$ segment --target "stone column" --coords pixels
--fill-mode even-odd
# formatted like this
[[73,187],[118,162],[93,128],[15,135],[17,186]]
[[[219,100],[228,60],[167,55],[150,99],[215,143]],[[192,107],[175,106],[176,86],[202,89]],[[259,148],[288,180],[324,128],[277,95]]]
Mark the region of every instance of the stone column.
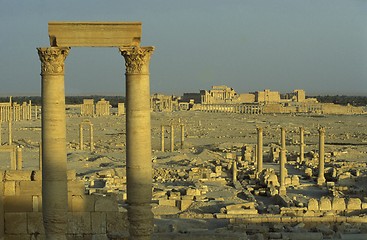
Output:
[[260,173],[262,171],[263,167],[263,131],[262,127],[258,127],[257,130],[257,164],[257,173]]
[[233,183],[237,181],[237,161],[235,160],[233,160],[232,171],[232,179]]
[[16,169],[18,170],[22,170],[22,162],[23,164],[22,155],[22,147],[18,146],[16,149]]
[[280,166],[280,182],[279,195],[286,195],[285,179],[286,171],[285,165],[286,161],[286,150],[283,148],[281,148]]
[[299,156],[301,164],[304,160],[304,149],[305,145],[304,142],[304,128],[302,127],[299,128],[300,132],[300,156]]
[[285,127],[281,127],[281,149],[282,147],[285,151],[286,149],[286,131]]
[[171,130],[170,135],[171,135],[170,140],[170,148],[171,152],[174,152],[174,126],[172,123],[170,126]]
[[2,144],[2,122],[0,119],[0,147]]
[[42,171],[42,143],[40,143],[39,146],[39,170]]
[[8,126],[8,145],[12,145],[12,107],[10,107],[9,110]]
[[153,47],[120,47],[121,55],[125,58],[126,74],[126,136],[126,150],[127,194],[128,212],[130,239],[150,239],[153,231],[153,214],[151,210],[152,188],[152,170],[151,147],[151,130],[150,107],[149,61],[154,49]]
[[325,153],[324,149],[325,135],[325,128],[323,127],[321,127],[318,129],[319,133],[319,172],[317,182],[318,185],[324,185],[326,180],[325,181],[324,172],[324,157]]
[[42,80],[41,84],[42,106],[42,197],[43,219],[46,236],[46,239],[62,240],[66,240],[67,224],[68,201],[67,190],[67,163],[66,140],[65,98],[64,81],[64,62],[69,51],[69,48],[48,47],[50,48],[37,48],[41,64],[41,72]]
[[164,147],[165,143],[165,138],[164,140],[165,136],[165,129],[164,125],[161,125],[161,151],[164,152],[165,150],[165,145]]
[[28,109],[27,113],[28,111],[27,119],[30,120],[32,119],[32,114],[31,113],[32,107],[32,103],[30,99],[28,103],[28,106],[27,111]]
[[90,150],[93,151],[94,149],[94,132],[93,125],[91,122],[90,127]]
[[80,148],[78,149],[82,150],[84,149],[83,134],[83,125],[81,122],[79,125],[79,142]]
[[185,138],[184,134],[185,136],[185,131],[184,124],[181,124],[181,149],[185,148],[184,147],[184,143],[185,139],[183,138]]
[[38,117],[38,107],[39,106],[35,105],[35,118],[37,121]]
[[3,191],[4,187],[3,185],[3,181],[0,181],[0,239],[4,239],[4,234],[5,236],[4,229],[4,210],[3,195],[4,195]]

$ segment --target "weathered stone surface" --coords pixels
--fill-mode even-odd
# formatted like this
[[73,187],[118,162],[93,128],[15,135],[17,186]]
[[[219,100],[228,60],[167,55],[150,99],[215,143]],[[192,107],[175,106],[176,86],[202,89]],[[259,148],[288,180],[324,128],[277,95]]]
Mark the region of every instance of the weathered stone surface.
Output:
[[347,200],[347,209],[348,211],[353,210],[361,210],[361,205],[362,203],[360,199],[358,198],[349,198],[349,200]]
[[33,210],[33,202],[32,195],[24,195],[22,196],[8,196],[4,197],[4,211],[7,212],[32,212]]
[[118,211],[118,206],[116,197],[113,195],[109,196],[97,196],[95,199],[95,210],[96,212],[101,211],[106,211],[104,212],[111,211]]
[[321,197],[319,204],[319,209],[322,211],[327,211],[331,210],[331,202],[329,198],[327,197]]
[[344,211],[346,210],[346,206],[344,198],[342,198],[334,197],[332,200],[332,209],[338,211]]
[[33,234],[37,233],[39,234],[43,234],[45,233],[43,225],[43,219],[42,212],[28,212],[27,215],[28,232],[29,234]]
[[91,212],[91,221],[92,233],[95,234],[105,234],[107,231],[107,221],[106,213],[104,212]]
[[141,34],[141,22],[49,22],[48,27],[48,31],[50,39],[50,45],[56,47],[72,47],[76,46],[89,47],[106,47],[137,46],[140,44]]
[[319,209],[319,203],[317,199],[311,198],[308,203],[308,210],[318,211]]
[[18,212],[20,213],[5,213],[5,234],[26,234],[27,232],[27,218],[26,213],[22,212],[23,213]]
[[91,219],[90,212],[78,212],[70,213],[69,211],[68,216],[68,222],[67,227],[68,233],[73,233],[77,234],[84,233],[92,233],[91,226]]

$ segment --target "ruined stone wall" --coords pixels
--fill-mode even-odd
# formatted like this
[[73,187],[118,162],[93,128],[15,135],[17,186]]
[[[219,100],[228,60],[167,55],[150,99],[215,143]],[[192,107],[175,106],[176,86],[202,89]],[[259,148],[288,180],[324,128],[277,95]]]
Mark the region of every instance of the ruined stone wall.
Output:
[[327,114],[362,114],[364,111],[363,107],[356,107],[349,105],[345,106],[329,103],[323,103],[322,105],[321,103],[322,109],[322,113]]
[[[0,225],[0,240],[3,232],[6,239],[44,239],[44,233],[42,215],[42,185],[41,172],[37,171],[21,171],[7,170],[5,171],[0,171],[0,189],[3,196],[0,193],[0,204],[3,200],[3,211],[0,206],[0,223],[5,222]],[[128,230],[127,211],[119,211],[116,195],[85,195],[84,181],[78,180],[75,176],[75,171],[68,171],[68,239],[75,239],[78,237],[100,237],[97,239],[104,239],[115,236],[124,237],[128,236]]]
[[240,94],[239,98],[239,102],[244,103],[254,103],[255,101],[255,94],[245,93],[241,93],[243,94]]

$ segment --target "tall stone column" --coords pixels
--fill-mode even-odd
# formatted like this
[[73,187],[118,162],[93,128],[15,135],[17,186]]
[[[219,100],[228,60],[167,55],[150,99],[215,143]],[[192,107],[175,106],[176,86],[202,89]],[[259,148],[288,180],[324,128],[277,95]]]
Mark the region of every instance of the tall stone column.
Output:
[[67,163],[66,140],[65,98],[64,81],[64,62],[69,52],[69,48],[64,48],[51,47],[47,48],[37,48],[41,64],[41,72],[42,80],[41,84],[42,104],[42,195],[43,221],[47,239],[66,240],[68,203],[67,190]]
[[12,139],[13,141],[12,137],[13,139],[12,134],[12,118],[13,120],[12,113],[12,106],[10,106],[9,110],[8,125],[8,145],[12,145]]
[[286,131],[285,127],[281,127],[281,149],[282,147],[285,151],[286,149]]
[[3,195],[4,195],[3,191],[4,187],[3,185],[3,181],[0,181],[0,239],[4,239],[4,234],[5,236],[4,229],[4,206],[3,199],[4,201]]
[[233,183],[237,181],[237,161],[235,160],[233,160],[232,165],[232,179]]
[[280,182],[279,195],[286,195],[285,179],[286,171],[285,165],[286,161],[286,150],[283,148],[281,148],[280,165]]
[[185,139],[184,140],[185,136],[185,130],[184,126],[185,128],[184,124],[181,124],[181,149],[185,148],[184,147],[184,143]]
[[165,129],[164,125],[161,125],[161,151],[164,152],[165,150],[165,145],[164,147],[165,143],[165,138],[164,140],[165,136]]
[[170,133],[171,135],[170,140],[171,138],[170,144],[170,148],[171,152],[174,152],[174,126],[172,123],[170,127],[171,128],[171,132]]
[[90,127],[90,150],[93,151],[94,149],[94,132],[93,125],[91,122]]
[[83,132],[83,125],[81,122],[79,125],[79,149],[82,150],[84,149]]
[[23,166],[22,164],[23,162],[22,155],[23,157],[22,151],[22,147],[18,146],[16,149],[16,169],[18,170],[22,170]]
[[263,167],[263,129],[260,127],[258,127],[257,130],[257,173],[260,173],[262,171]]
[[151,130],[150,107],[149,61],[154,49],[153,47],[120,47],[121,55],[125,58],[126,74],[126,97],[127,101],[126,110],[126,158],[128,217],[130,224],[129,233],[130,231],[130,239],[150,239],[153,231],[153,214],[151,210],[152,188],[152,170],[151,147]]
[[324,157],[325,153],[324,149],[325,143],[325,128],[323,127],[321,127],[318,129],[319,133],[319,172],[317,182],[318,185],[324,185],[325,181],[326,181],[324,175]]
[[304,160],[304,146],[305,148],[304,139],[304,128],[302,127],[299,128],[300,132],[300,151],[299,156],[301,164]]

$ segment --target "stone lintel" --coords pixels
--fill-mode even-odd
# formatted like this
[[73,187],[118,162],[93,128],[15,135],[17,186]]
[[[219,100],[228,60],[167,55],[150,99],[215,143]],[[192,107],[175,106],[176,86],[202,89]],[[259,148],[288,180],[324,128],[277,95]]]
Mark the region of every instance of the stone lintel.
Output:
[[48,22],[48,31],[50,42],[50,46],[55,47],[110,47],[133,46],[139,46],[142,33],[142,26],[141,22]]

